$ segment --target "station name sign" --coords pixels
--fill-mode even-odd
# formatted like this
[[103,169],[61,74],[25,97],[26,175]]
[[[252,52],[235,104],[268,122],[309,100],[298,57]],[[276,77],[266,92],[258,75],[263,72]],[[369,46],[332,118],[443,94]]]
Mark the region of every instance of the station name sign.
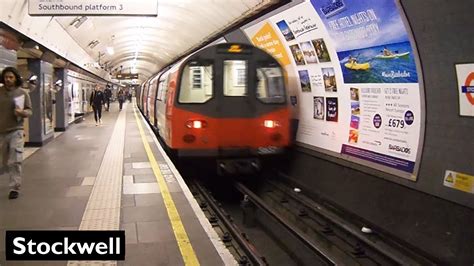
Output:
[[121,73],[116,75],[116,79],[120,80],[131,79],[138,79],[138,73]]
[[158,12],[158,5],[157,0],[28,0],[28,11],[30,16],[69,16],[73,15],[92,16],[157,16]]

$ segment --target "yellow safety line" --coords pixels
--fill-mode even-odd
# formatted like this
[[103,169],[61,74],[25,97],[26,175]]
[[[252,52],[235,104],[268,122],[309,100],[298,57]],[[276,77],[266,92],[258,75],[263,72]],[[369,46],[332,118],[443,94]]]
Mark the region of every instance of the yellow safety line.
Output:
[[178,212],[165,181],[154,156],[149,144],[146,139],[145,133],[143,129],[135,109],[135,106],[133,109],[134,113],[145,149],[153,171],[158,183],[164,203],[166,207],[167,211],[181,254],[186,265],[199,265],[199,262],[186,232],[183,224],[181,220]]

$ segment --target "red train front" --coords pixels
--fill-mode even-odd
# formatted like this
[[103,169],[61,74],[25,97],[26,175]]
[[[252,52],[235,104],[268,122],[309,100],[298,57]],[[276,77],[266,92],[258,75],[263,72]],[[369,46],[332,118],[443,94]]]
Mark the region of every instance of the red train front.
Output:
[[167,70],[157,74],[144,84],[141,95],[140,107],[167,146],[180,157],[216,157],[220,171],[231,173],[260,168],[260,158],[283,153],[290,142],[289,113],[283,70],[279,64],[272,56],[257,48],[249,45],[226,43],[208,47],[194,54]]

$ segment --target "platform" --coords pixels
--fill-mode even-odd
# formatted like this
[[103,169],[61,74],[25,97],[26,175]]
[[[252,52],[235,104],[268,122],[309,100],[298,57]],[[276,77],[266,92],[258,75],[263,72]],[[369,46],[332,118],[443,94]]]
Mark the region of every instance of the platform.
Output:
[[126,238],[126,261],[104,262],[97,265],[235,265],[235,261],[212,228],[186,186],[181,176],[158,143],[156,138],[133,104],[126,104],[120,113],[117,104],[112,104],[111,112],[103,112],[103,125],[96,126],[92,116],[88,116],[82,123],[72,125],[68,130],[43,147],[37,150],[29,150],[30,156],[23,162],[24,170],[23,187],[19,198],[15,200],[8,200],[8,176],[0,175],[0,265],[85,265],[85,262],[60,261],[50,262],[19,262],[5,261],[5,230],[125,230]]

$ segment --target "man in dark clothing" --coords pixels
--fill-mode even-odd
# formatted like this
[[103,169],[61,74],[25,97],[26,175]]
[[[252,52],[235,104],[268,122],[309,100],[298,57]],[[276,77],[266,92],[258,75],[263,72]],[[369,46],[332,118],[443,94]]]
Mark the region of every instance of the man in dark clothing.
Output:
[[119,109],[121,112],[123,104],[125,100],[125,96],[123,91],[124,90],[120,89],[117,94],[117,96],[119,103]]
[[19,73],[14,67],[7,67],[1,72],[0,82],[4,84],[0,89],[0,159],[2,166],[10,176],[10,186],[9,199],[16,199],[19,195],[22,179],[22,167],[24,144],[24,132],[23,119],[32,115],[32,107],[30,98],[28,93],[21,88],[23,82]]
[[97,85],[95,89],[92,93],[90,99],[90,105],[92,106],[94,113],[94,117],[96,122],[96,126],[103,123],[102,122],[101,118],[102,114],[102,105],[105,104],[106,97],[105,96],[98,86]]
[[109,111],[110,107],[110,101],[112,96],[112,92],[110,88],[110,85],[107,85],[105,91],[104,90],[106,105],[106,111]]

